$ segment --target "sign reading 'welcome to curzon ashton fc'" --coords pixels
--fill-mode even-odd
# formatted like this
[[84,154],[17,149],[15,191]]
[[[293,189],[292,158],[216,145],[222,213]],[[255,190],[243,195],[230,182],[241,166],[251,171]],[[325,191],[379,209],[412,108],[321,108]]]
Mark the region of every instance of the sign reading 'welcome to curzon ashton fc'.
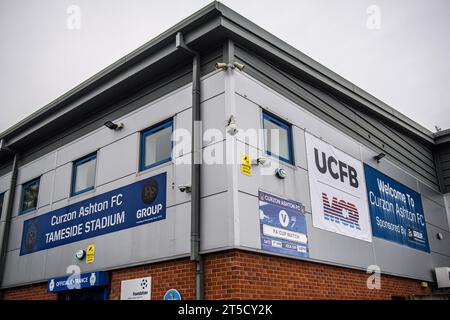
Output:
[[24,221],[20,254],[23,255],[94,237],[113,232],[165,219],[166,215],[166,172],[158,175],[70,205]]

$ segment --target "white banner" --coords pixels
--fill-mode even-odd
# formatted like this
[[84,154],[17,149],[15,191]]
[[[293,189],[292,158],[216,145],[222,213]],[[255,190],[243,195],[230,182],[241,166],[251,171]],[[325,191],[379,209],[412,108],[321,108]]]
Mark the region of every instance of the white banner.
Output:
[[315,227],[347,236],[370,242],[372,240],[363,166],[362,162],[357,160],[343,152],[317,138],[307,133],[306,132],[307,153],[313,223]]

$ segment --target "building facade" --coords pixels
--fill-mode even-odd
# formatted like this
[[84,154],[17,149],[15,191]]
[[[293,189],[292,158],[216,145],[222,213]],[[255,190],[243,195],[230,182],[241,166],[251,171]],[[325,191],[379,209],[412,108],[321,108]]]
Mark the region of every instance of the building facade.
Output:
[[450,183],[449,177],[450,131],[434,134],[273,36],[220,3],[214,2],[1,134],[0,173],[2,262],[0,270],[2,299],[162,299],[172,292],[184,299],[383,299],[437,296],[448,291],[438,287],[434,269],[450,267]]

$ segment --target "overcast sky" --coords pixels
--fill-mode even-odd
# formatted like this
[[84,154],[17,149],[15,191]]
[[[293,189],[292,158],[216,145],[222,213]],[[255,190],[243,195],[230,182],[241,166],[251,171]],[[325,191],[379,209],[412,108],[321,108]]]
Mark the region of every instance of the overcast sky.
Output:
[[[355,84],[434,132],[436,124],[443,129],[450,128],[450,0],[372,0],[280,0],[276,1],[260,0],[222,0],[223,3]],[[6,129],[136,48],[209,3],[208,0],[18,0],[0,0],[0,132]],[[80,9],[79,30],[76,17],[72,4]]]

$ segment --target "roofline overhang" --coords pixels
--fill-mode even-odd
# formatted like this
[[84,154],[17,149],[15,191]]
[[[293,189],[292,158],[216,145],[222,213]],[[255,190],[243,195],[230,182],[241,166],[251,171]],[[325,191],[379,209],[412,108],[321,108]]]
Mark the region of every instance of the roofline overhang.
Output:
[[213,33],[223,33],[239,44],[249,45],[259,53],[270,56],[292,69],[306,74],[322,85],[330,88],[347,98],[351,99],[364,106],[369,111],[422,141],[431,144],[435,144],[435,135],[430,131],[345,79],[333,72],[273,35],[219,2],[213,2],[206,6],[124,57],[109,66],[0,134],[0,139],[5,139],[9,145],[13,145],[26,137],[31,135],[42,126],[49,125],[56,119],[67,112],[76,110],[79,106],[101,93],[111,88],[135,74],[150,66],[158,63],[176,51],[175,40],[176,33],[182,32],[187,45],[194,45]]

